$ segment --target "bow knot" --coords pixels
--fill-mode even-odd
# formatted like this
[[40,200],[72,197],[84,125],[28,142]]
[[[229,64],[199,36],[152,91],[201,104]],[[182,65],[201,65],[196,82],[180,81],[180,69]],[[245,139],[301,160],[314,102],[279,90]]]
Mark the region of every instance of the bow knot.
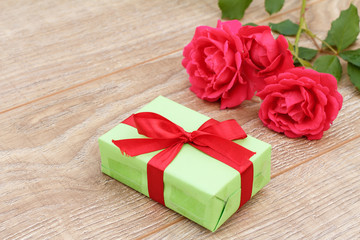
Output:
[[149,196],[154,200],[159,202],[164,205],[163,190],[164,190],[163,179],[163,174],[165,169],[177,155],[184,144],[188,144],[237,170],[240,174],[241,178],[241,199],[240,206],[246,202],[251,196],[253,167],[252,169],[252,163],[249,159],[255,153],[231,141],[233,140],[247,138],[246,134],[240,126],[235,120],[230,120],[219,122],[211,118],[196,130],[192,132],[187,132],[181,127],[158,114],[149,112],[143,112],[132,115],[127,119],[122,122],[136,128],[140,134],[149,138],[141,138],[118,140],[113,140],[113,143],[124,153],[130,156],[135,156],[163,149],[158,153],[148,162],[147,169]]
[[193,135],[193,133],[196,131],[192,132],[188,132],[184,131],[184,136],[185,140],[184,138],[184,143],[193,143],[194,138]]

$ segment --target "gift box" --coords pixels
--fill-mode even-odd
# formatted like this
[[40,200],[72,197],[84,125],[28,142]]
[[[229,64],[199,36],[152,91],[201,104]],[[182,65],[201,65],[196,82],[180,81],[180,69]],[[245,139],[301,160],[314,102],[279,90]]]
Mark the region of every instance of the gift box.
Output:
[[[271,146],[253,137],[244,135],[241,139],[233,140],[235,132],[241,132],[241,127],[233,126],[234,122],[228,122],[220,123],[192,110],[161,96],[140,109],[136,115],[142,115],[142,120],[127,119],[103,135],[99,139],[99,145],[101,157],[101,168],[102,172],[136,190],[210,230],[215,231],[251,197],[267,184],[270,180]],[[173,128],[181,132],[178,142],[172,143],[164,149],[160,148],[154,151],[150,145],[156,145],[163,140],[157,137],[151,139],[139,133],[136,122],[151,131],[155,131],[154,136],[162,134],[153,129],[164,126],[164,122],[168,124],[174,124],[174,126],[165,126],[164,130],[174,131]],[[159,169],[151,164],[159,155],[161,159]],[[221,135],[226,132],[230,140],[222,139]],[[155,116],[156,120],[152,119],[148,120],[148,116]],[[136,148],[130,151],[125,148]],[[167,161],[166,167],[161,165]],[[148,148],[144,153],[142,148]],[[231,130],[227,129],[231,124]],[[221,130],[215,130],[218,126]],[[124,146],[125,150],[120,146]],[[166,159],[170,156],[170,160]]]

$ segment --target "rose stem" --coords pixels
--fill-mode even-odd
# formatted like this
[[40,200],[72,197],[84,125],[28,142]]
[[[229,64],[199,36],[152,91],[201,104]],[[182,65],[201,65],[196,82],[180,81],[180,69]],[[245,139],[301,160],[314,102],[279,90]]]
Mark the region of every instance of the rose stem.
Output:
[[306,28],[305,21],[305,14],[306,4],[306,0],[302,0],[302,4],[301,8],[300,17],[299,28],[296,35],[294,47],[295,49],[294,48],[297,57],[299,52],[298,48],[298,44],[302,30]]

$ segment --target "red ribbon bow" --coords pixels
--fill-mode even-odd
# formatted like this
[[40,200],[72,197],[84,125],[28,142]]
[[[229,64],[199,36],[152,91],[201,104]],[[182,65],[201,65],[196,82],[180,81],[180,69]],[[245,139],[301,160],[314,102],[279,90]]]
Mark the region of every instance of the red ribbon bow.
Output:
[[241,196],[240,207],[251,198],[253,177],[253,166],[251,161],[249,160],[255,153],[231,141],[233,140],[247,138],[246,134],[237,122],[234,119],[221,122],[211,119],[205,122],[198,130],[191,132],[187,132],[181,127],[158,114],[150,112],[140,112],[131,116],[122,122],[131,126],[137,128],[139,134],[147,136],[149,138],[143,138],[119,140],[113,140],[113,143],[124,153],[130,156],[134,156],[158,150],[164,149],[153,157],[147,164],[147,174],[149,197],[165,206],[163,193],[164,189],[163,176],[164,170],[172,161],[182,148],[183,144],[187,143],[205,153],[237,170],[240,174],[241,178]]

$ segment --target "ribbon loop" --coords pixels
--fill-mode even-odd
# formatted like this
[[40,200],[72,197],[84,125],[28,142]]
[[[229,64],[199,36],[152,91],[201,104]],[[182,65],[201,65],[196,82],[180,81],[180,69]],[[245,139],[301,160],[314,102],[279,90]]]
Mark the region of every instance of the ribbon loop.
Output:
[[228,120],[221,122],[219,122],[213,119],[210,120],[204,123],[199,129],[199,130],[203,131],[222,137],[225,133],[226,137],[223,137],[229,140],[242,139],[247,137],[247,135],[245,132],[237,122],[233,119]]
[[241,181],[241,206],[251,197],[253,176],[253,166],[251,161],[249,160],[255,153],[231,141],[248,137],[239,124],[234,120],[229,120],[221,122],[211,119],[205,122],[199,129],[192,132],[187,132],[181,127],[162,116],[158,114],[149,112],[141,112],[130,116],[124,123],[136,128],[139,134],[149,137],[145,138],[117,140],[112,141],[122,152],[131,156],[135,156],[163,149],[148,162],[147,169],[149,196],[154,200],[165,205],[163,194],[164,185],[163,180],[163,174],[165,169],[177,155],[185,142],[235,169],[240,173]]
[[183,128],[177,125],[160,115],[154,113],[148,112],[142,112],[134,115],[134,121],[139,134],[144,135],[150,138],[159,139],[173,139],[181,137],[185,131]]

